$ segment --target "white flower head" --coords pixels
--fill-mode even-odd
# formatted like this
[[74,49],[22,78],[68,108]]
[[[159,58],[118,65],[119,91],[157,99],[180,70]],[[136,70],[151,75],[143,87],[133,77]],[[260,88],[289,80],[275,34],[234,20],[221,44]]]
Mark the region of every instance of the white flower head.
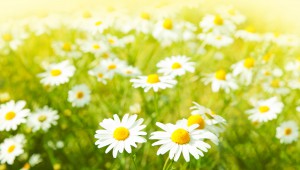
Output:
[[285,121],[287,122],[283,122],[280,126],[276,128],[276,136],[279,140],[280,138],[280,143],[289,144],[293,142],[298,140],[299,133],[298,130],[298,126],[296,122],[294,121]]
[[15,136],[10,138],[5,139],[3,143],[0,146],[0,158],[1,164],[6,163],[10,165],[12,165],[13,164],[16,157],[24,153],[23,147],[26,141],[24,135],[19,134]]
[[73,87],[68,93],[68,101],[72,103],[72,106],[77,107],[82,107],[89,103],[91,98],[90,94],[91,92],[88,86],[84,84],[80,84]]
[[116,158],[118,153],[123,153],[124,148],[126,152],[131,153],[132,151],[131,146],[136,147],[137,147],[136,143],[142,143],[146,142],[146,138],[140,137],[148,134],[145,132],[141,130],[147,126],[143,125],[142,126],[143,120],[142,118],[141,118],[137,120],[137,115],[133,115],[125,114],[122,119],[121,121],[119,117],[117,114],[113,115],[113,119],[109,118],[110,119],[104,119],[99,125],[105,129],[103,130],[97,130],[95,136],[97,140],[95,144],[100,148],[107,146],[108,146],[106,150],[105,149],[105,153],[107,153],[112,150],[113,154],[113,157]]

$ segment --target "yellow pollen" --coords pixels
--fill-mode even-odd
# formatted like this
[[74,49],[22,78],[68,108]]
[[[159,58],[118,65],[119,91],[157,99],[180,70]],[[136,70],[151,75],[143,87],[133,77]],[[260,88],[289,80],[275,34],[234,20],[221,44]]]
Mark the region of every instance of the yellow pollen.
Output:
[[171,19],[165,19],[163,23],[163,27],[166,29],[171,30],[173,27],[173,23]]
[[180,63],[176,62],[175,61],[172,65],[172,69],[178,69],[182,67]]
[[148,75],[147,79],[147,83],[154,84],[160,82],[159,76],[156,74],[152,74]]
[[7,120],[11,120],[15,118],[16,114],[15,112],[11,111],[7,113],[6,112],[5,119]]
[[99,78],[103,78],[104,75],[101,73],[99,73],[98,76]]
[[38,119],[40,122],[44,122],[47,118],[48,117],[44,115],[40,115],[38,118]]
[[171,140],[176,143],[181,145],[189,143],[190,139],[190,137],[189,132],[181,128],[180,128],[176,130],[172,133],[171,138]]
[[13,38],[11,34],[7,33],[8,34],[4,34],[2,37],[4,41],[8,42],[12,40],[13,40]]
[[204,129],[205,125],[205,122],[203,118],[199,115],[191,115],[188,119],[188,123],[187,121],[188,126],[190,126],[194,124],[198,124],[198,126],[199,124],[198,129]]
[[31,169],[30,168],[30,164],[28,163],[26,163],[23,167],[22,169],[27,170]]
[[277,79],[276,79],[272,81],[271,84],[272,87],[276,88],[280,87],[280,81]]
[[142,12],[140,15],[141,18],[145,20],[150,20],[150,14],[145,12]]
[[108,66],[108,70],[112,70],[116,69],[117,66],[115,64],[111,64]]
[[80,99],[84,97],[84,93],[82,91],[78,91],[80,92],[77,92],[76,97],[78,99]]
[[269,111],[270,108],[267,106],[260,106],[259,109],[260,113],[264,113]]
[[15,145],[11,145],[8,149],[7,151],[8,153],[12,153],[15,149],[16,146]]
[[218,70],[215,74],[215,78],[217,78],[219,80],[226,80],[226,71],[224,70]]
[[291,128],[287,128],[284,130],[284,134],[287,136],[291,134],[292,132]]
[[255,61],[254,59],[249,57],[250,58],[246,58],[244,61],[244,66],[249,69],[253,67],[254,67]]
[[86,11],[82,14],[83,18],[91,18],[92,16],[90,12],[88,11]]
[[102,23],[102,21],[97,21],[96,23],[95,21],[95,26],[100,26]]
[[71,44],[69,43],[64,43],[62,47],[63,50],[66,51],[71,51]]
[[216,15],[214,19],[214,23],[217,25],[223,25],[223,21],[224,22],[221,16],[220,15]]
[[128,129],[124,127],[119,127],[115,129],[113,135],[113,137],[117,140],[122,141],[120,140],[124,140],[128,138],[130,133]]
[[93,48],[97,50],[98,49],[100,49],[100,46],[98,44],[94,44],[93,47]]
[[56,69],[52,69],[54,70],[51,70],[51,75],[55,77],[61,75],[61,70]]

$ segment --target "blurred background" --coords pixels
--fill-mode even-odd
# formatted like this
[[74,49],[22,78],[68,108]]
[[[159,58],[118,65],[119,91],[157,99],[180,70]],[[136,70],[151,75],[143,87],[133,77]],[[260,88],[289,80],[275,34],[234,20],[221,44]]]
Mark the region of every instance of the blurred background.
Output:
[[133,12],[137,12],[143,10],[157,9],[157,15],[161,12],[174,9],[182,4],[186,4],[190,3],[192,7],[200,7],[204,10],[213,8],[220,5],[232,5],[252,20],[255,20],[257,25],[262,27],[267,30],[274,31],[281,31],[300,34],[300,23],[298,17],[300,17],[299,6],[300,8],[300,0],[230,0],[153,0],[152,1],[146,0],[80,0],[4,0],[0,0],[0,23],[10,20],[18,19],[30,16],[44,16],[55,13],[62,14],[66,14],[88,10],[95,11],[114,11],[130,13]]

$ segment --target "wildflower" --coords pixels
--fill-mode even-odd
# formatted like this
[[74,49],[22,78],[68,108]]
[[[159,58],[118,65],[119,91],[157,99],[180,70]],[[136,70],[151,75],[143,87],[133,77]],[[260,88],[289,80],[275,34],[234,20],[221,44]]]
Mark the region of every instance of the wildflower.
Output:
[[145,125],[142,125],[143,121],[143,119],[141,118],[137,120],[137,115],[133,115],[129,116],[129,114],[125,114],[122,119],[121,121],[117,114],[112,116],[114,119],[108,118],[110,119],[104,119],[99,125],[105,129],[103,130],[97,130],[95,136],[96,139],[98,139],[95,144],[100,148],[104,147],[108,145],[109,145],[105,151],[105,153],[107,153],[111,150],[113,149],[113,157],[116,158],[118,153],[118,152],[123,154],[124,148],[126,152],[131,153],[132,151],[131,146],[136,147],[137,147],[136,143],[143,143],[147,140],[140,136],[146,135],[146,132],[140,130],[145,129]]
[[16,157],[24,153],[23,147],[26,141],[25,140],[25,136],[20,134],[17,135],[10,138],[5,139],[3,143],[0,146],[0,157],[1,163],[6,163],[10,165],[12,165],[13,164]]
[[50,64],[47,68],[46,66],[46,72],[38,74],[38,76],[42,78],[41,81],[42,84],[47,85],[53,86],[57,86],[61,84],[67,83],[72,76],[73,76],[75,71],[75,67],[74,66],[70,64],[68,60],[66,60],[59,63]]
[[72,106],[77,107],[82,107],[89,103],[90,101],[90,90],[87,85],[83,84],[81,84],[73,87],[68,93],[68,101],[72,103]]
[[298,137],[299,135],[297,123],[294,121],[285,121],[287,122],[283,122],[280,126],[276,128],[276,138],[280,139],[280,143],[289,144],[293,142],[298,140]]
[[16,130],[19,125],[26,122],[26,118],[29,114],[29,109],[24,109],[26,102],[24,101],[18,101],[16,102],[12,100],[8,102],[1,105],[0,106],[0,131],[3,131]]

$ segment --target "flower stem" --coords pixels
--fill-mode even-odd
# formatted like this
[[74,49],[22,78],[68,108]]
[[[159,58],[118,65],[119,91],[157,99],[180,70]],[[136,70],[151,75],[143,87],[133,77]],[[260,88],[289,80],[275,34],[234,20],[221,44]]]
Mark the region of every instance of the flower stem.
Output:
[[169,157],[168,157],[165,162],[163,168],[163,170],[168,170],[165,168],[169,167],[167,166],[169,159]]

